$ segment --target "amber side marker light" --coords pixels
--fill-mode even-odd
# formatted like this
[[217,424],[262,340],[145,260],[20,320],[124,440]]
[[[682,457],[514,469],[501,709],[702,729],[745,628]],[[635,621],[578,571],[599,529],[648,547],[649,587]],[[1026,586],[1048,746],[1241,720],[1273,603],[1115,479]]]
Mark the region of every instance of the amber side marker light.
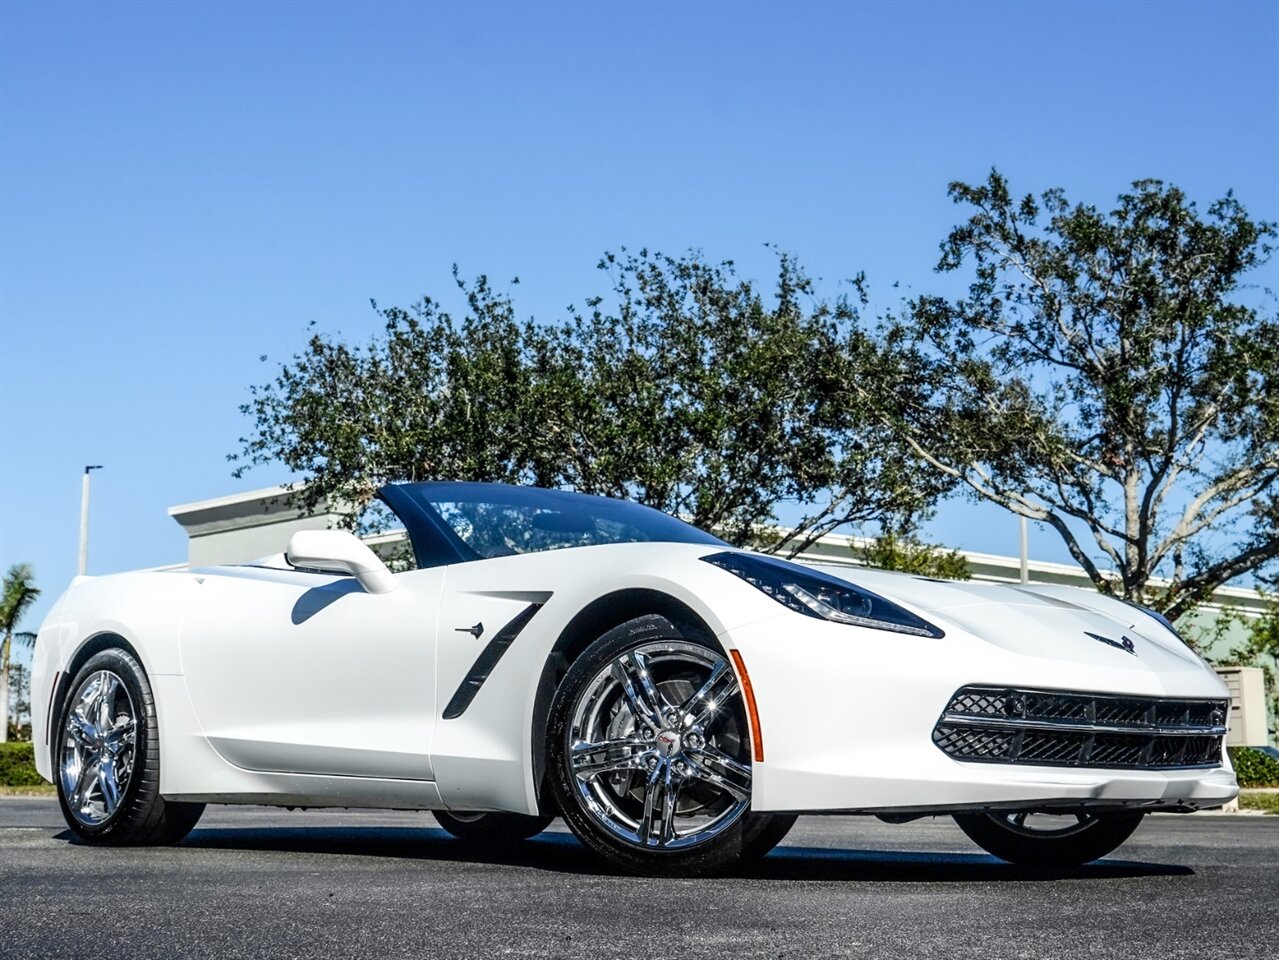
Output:
[[764,761],[764,754],[761,729],[751,681],[742,657],[738,650],[732,649],[729,653],[737,670],[748,712],[752,735],[753,753],[753,761],[758,762]]

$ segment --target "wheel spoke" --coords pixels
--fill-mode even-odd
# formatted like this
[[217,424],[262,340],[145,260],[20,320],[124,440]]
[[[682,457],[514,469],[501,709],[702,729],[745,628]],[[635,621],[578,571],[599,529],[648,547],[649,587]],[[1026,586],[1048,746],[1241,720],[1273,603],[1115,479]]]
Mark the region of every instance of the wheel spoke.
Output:
[[675,820],[680,790],[683,782],[683,778],[674,774],[670,764],[665,764],[666,768],[663,780],[663,788],[662,807],[658,845],[664,846],[676,839],[675,826]]
[[105,733],[104,740],[107,746],[115,752],[119,752],[124,747],[132,743],[134,739],[135,729],[134,719],[130,717],[121,717],[118,722]]
[[68,717],[66,730],[80,744],[89,745],[97,736],[97,729],[80,713],[78,708],[71,711]]
[[83,809],[86,803],[89,790],[98,777],[98,771],[99,759],[95,756],[86,755],[80,768],[74,789],[68,799],[68,805],[74,809]]
[[105,755],[98,764],[98,782],[107,815],[112,814],[119,805],[121,793],[116,774],[116,767],[114,759]]
[[752,778],[752,769],[712,745],[708,744],[696,749],[688,749],[688,755],[693,761],[692,772],[695,777],[723,789],[739,800],[749,799],[751,790]]
[[663,695],[658,691],[653,682],[647,656],[638,650],[631,652],[631,658],[639,668],[639,675],[642,688],[646,697],[660,716],[661,708],[667,704]]
[[660,710],[661,700],[648,675],[647,664],[638,652],[633,652],[614,661],[612,665],[612,674],[621,686],[634,717],[655,731],[661,729],[662,721]]
[[113,722],[112,710],[119,685],[119,680],[114,674],[104,670],[99,676],[100,680],[97,694],[94,704],[97,729],[101,731],[109,730]]
[[716,664],[711,673],[700,689],[681,706],[683,717],[683,725],[686,729],[696,726],[706,726],[713,720],[720,708],[737,690],[737,678],[722,659]]
[[638,829],[638,837],[641,844],[647,845],[652,835],[654,810],[658,791],[663,771],[663,764],[657,764],[650,772],[645,785],[643,812]]
[[603,774],[623,770],[640,768],[644,753],[651,749],[651,744],[640,740],[620,739],[594,743],[583,742],[572,746],[570,760],[573,772],[580,779],[587,780]]

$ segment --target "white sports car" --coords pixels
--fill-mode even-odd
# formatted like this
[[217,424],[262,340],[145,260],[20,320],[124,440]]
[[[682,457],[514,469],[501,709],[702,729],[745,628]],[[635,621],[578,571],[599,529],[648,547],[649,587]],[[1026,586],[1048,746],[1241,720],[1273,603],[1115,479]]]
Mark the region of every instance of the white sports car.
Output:
[[1229,699],[1221,682],[1159,616],[1102,595],[1060,586],[960,583],[872,571],[806,566],[736,549],[667,515],[630,503],[560,491],[470,483],[417,483],[385,486],[379,495],[404,523],[417,568],[395,574],[358,538],[341,530],[296,532],[285,553],[245,564],[76,579],[40,628],[31,677],[39,772],[56,784],[67,823],[84,841],[117,844],[174,842],[190,832],[207,803],[431,809],[446,831],[473,841],[502,842],[532,836],[561,814],[583,844],[626,869],[655,874],[710,874],[763,855],[783,838],[799,813],[862,813],[895,821],[950,814],[977,844],[1016,863],[1066,865],[1100,858],[1126,840],[1148,810],[1186,811],[1222,805],[1238,793],[1223,743]]

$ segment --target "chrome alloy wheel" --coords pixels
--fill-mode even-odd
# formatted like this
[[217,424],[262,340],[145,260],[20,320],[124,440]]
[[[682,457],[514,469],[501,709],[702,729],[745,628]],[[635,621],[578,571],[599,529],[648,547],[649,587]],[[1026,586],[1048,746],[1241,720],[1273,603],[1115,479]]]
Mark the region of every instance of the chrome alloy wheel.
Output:
[[566,743],[569,768],[583,809],[604,829],[627,843],[648,848],[681,849],[708,841],[743,816],[750,803],[752,778],[748,730],[738,695],[737,677],[722,655],[706,647],[673,639],[646,643],[617,656],[586,684],[574,707]]
[[67,807],[76,820],[87,826],[98,826],[111,817],[119,807],[129,783],[134,767],[137,725],[135,708],[128,690],[118,675],[109,670],[100,670],[89,675],[74,694],[65,724],[60,774]]
[[1085,831],[1097,820],[1095,816],[1083,813],[1058,814],[1046,812],[1021,812],[987,814],[991,819],[1009,832],[1023,836],[1038,839],[1059,838],[1068,837]]

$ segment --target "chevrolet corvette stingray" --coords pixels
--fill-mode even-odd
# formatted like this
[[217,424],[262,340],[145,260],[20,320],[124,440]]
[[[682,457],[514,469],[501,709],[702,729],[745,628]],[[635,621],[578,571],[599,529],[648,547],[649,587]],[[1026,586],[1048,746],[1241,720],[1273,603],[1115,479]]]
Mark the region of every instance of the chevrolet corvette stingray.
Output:
[[448,832],[473,842],[518,842],[561,816],[584,845],[625,870],[662,875],[716,874],[764,854],[783,839],[798,814],[872,814],[893,822],[947,814],[983,849],[1013,863],[1063,866],[1097,859],[1119,846],[1150,811],[1186,811],[1223,805],[1238,791],[1223,745],[1229,703],[1224,685],[1159,616],[1108,596],[1064,586],[956,582],[849,567],[816,567],[737,549],[675,518],[634,503],[555,490],[477,483],[388,484],[378,494],[405,528],[413,560],[396,573],[356,535],[340,530],[297,531],[283,553],[240,564],[76,578],[39,630],[31,677],[37,769],[56,785],[66,822],[84,842],[103,844],[172,843],[189,833],[207,803],[429,809]]

